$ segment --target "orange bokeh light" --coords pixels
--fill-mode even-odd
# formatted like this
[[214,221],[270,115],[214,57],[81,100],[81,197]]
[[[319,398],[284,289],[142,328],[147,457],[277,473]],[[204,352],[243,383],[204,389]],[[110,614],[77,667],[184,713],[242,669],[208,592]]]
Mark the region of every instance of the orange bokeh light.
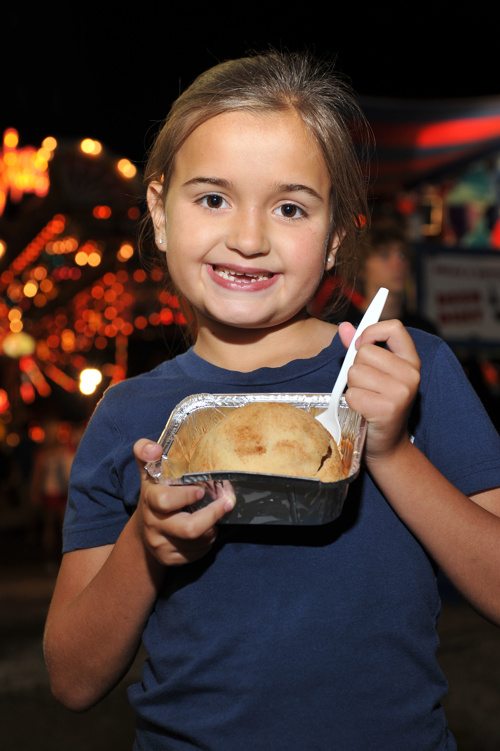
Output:
[[100,206],[95,206],[92,213],[95,218],[102,219],[108,219],[111,215],[112,212],[110,207],[106,205],[98,205]]

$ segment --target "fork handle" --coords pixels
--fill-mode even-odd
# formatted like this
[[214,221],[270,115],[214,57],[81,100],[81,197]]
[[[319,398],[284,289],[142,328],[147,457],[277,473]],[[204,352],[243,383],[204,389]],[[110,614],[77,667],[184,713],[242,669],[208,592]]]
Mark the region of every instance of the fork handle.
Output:
[[330,402],[333,407],[340,399],[347,383],[348,372],[354,361],[356,354],[356,350],[355,343],[361,334],[369,325],[378,322],[386,301],[388,294],[388,289],[382,287],[378,291],[366,311],[361,321],[349,346],[340,371],[334,386]]

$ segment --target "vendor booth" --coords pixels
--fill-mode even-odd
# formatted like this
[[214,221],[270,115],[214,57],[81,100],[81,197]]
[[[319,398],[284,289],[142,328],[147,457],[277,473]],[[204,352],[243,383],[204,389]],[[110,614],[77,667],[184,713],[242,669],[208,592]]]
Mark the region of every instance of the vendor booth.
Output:
[[413,246],[415,279],[414,304],[420,314],[434,323],[440,334],[456,352],[494,419],[499,425],[500,365],[500,96],[473,99],[425,101],[392,100],[367,98],[360,100],[374,135],[374,151],[369,163],[373,214],[373,221],[391,221],[396,214],[403,222]]

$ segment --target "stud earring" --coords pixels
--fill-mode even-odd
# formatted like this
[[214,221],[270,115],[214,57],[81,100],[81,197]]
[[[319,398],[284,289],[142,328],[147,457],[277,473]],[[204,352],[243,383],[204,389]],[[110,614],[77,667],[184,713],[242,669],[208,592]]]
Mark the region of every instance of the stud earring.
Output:
[[332,261],[332,258],[333,257],[329,256],[327,258],[327,262],[329,265]]
[[163,239],[161,238],[159,238],[159,244],[163,244]]

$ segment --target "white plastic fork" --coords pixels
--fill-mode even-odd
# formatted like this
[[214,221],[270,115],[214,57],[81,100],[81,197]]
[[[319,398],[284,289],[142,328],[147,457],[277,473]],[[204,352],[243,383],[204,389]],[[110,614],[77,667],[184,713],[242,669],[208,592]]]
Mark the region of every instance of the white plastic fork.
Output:
[[364,330],[370,325],[378,322],[386,301],[388,293],[388,288],[380,288],[367,309],[359,325],[347,351],[346,355],[333,389],[327,409],[315,418],[329,431],[338,445],[341,439],[341,430],[338,415],[339,403],[347,383],[348,372],[354,361],[356,354],[355,342]]

